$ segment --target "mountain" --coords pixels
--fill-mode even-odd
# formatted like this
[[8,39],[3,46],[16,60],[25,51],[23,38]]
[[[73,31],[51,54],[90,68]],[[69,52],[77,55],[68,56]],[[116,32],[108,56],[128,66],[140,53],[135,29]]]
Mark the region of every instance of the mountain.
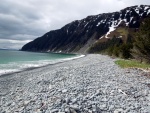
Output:
[[113,38],[114,36],[125,41],[127,40],[128,35],[132,32],[136,32],[139,27],[141,22],[146,18],[150,16],[150,5],[141,5],[139,6],[134,6],[128,7],[118,12],[109,13],[105,13],[97,15],[89,16],[81,20],[77,20],[70,23],[66,25],[60,29],[51,31],[38,38],[33,41],[30,42],[23,46],[21,50],[24,51],[43,51],[53,52],[74,53],[84,53],[88,52],[91,47],[99,42],[107,42],[108,40]]

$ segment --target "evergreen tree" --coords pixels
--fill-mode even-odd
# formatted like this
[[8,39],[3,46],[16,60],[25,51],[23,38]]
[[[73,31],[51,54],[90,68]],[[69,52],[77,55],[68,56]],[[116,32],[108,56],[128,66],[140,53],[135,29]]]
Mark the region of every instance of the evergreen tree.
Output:
[[132,48],[132,44],[128,43],[129,44],[122,44],[120,47],[120,49],[121,57],[125,59],[131,58],[131,54],[130,49]]
[[134,56],[138,59],[141,59],[141,61],[144,60],[148,61],[150,64],[150,17],[146,19],[142,22],[138,32],[136,33],[134,45],[133,52]]
[[113,49],[113,54],[114,56],[119,57],[120,51],[120,47],[119,46],[121,45],[115,45]]

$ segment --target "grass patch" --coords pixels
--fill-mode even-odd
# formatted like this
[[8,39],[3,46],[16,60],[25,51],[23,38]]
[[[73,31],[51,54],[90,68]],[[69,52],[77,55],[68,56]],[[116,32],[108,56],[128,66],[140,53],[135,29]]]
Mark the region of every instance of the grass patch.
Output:
[[119,60],[115,61],[116,64],[123,68],[140,68],[145,69],[150,68],[150,64],[143,63],[137,62],[139,61],[129,60]]

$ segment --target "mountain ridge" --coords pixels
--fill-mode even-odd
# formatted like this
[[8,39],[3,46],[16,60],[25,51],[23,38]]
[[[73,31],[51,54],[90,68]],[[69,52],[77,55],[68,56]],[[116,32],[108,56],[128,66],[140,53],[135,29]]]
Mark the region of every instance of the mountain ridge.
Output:
[[[21,50],[26,51],[41,51],[46,52],[44,51],[50,52],[54,52],[73,53],[87,53],[88,49],[95,43],[100,40],[106,40],[113,37],[113,33],[115,32],[117,28],[131,28],[134,30],[133,31],[139,28],[140,24],[144,18],[146,18],[150,16],[150,5],[142,5],[138,6],[133,6],[125,8],[117,12],[108,13],[104,13],[96,15],[87,16],[86,18],[80,20],[76,20],[66,25],[59,29],[55,30],[53,30],[34,40],[30,42],[23,46]],[[118,32],[114,35],[119,34],[116,36],[121,37],[121,36]],[[122,37],[126,38],[126,36],[122,36]]]

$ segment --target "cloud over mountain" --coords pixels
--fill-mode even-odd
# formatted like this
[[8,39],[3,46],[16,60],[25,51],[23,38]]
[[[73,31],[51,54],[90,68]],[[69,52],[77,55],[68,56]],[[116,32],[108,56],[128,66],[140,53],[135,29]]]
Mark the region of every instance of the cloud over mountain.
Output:
[[[77,19],[81,19],[89,15],[93,15],[103,13],[111,12],[119,10],[128,6],[144,4],[150,4],[150,0],[145,0],[139,1],[135,0],[129,1],[131,0],[109,0],[105,1],[99,0],[88,0],[90,1],[84,0],[53,0],[25,0],[27,1],[19,0],[1,0],[0,9],[0,48],[14,48],[19,49],[23,45],[29,41],[30,41],[38,37],[51,30],[59,29],[60,28],[66,24],[72,21]],[[5,39],[5,44],[4,42]]]

